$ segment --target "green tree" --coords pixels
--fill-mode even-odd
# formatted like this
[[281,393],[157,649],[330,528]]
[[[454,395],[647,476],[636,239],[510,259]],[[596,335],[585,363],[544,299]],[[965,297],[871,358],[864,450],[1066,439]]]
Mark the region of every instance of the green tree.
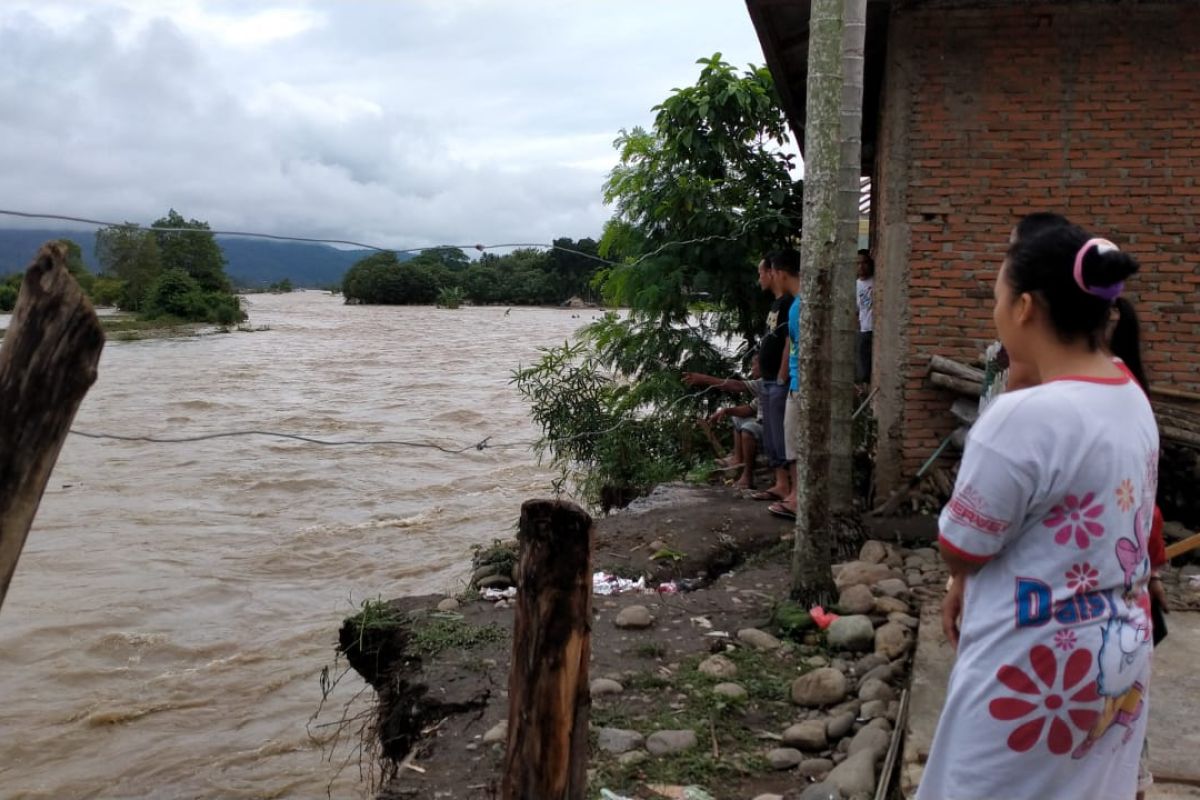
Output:
[[593,278],[603,264],[599,259],[599,243],[587,237],[577,242],[565,237],[553,240],[554,247],[547,253],[547,268],[553,277],[557,297],[568,299],[575,296],[588,299],[596,299],[596,291],[592,284]]
[[162,267],[166,270],[181,269],[192,277],[202,291],[228,293],[232,289],[224,270],[225,258],[207,223],[196,219],[187,220],[172,208],[166,216],[157,220],[151,225],[151,229],[187,229],[183,230],[155,230],[154,234],[161,254]]
[[24,277],[18,273],[6,277],[0,284],[0,313],[7,313],[13,310],[18,299],[21,282]]
[[149,292],[162,271],[161,260],[156,240],[148,231],[130,223],[102,228],[97,232],[95,248],[102,278],[115,279],[121,281],[121,288],[116,298],[117,305],[124,310],[137,312],[144,308]]
[[614,224],[607,226],[600,248],[601,255],[637,256],[633,262],[607,270],[603,275],[604,292],[609,301],[672,321],[686,320],[695,291],[705,291],[716,304],[732,313],[719,318],[722,329],[752,339],[758,331],[767,300],[754,281],[754,266],[763,253],[798,233],[801,219],[801,185],[791,178],[792,156],[782,151],[788,140],[787,127],[769,70],[762,66],[739,73],[717,55],[699,61],[701,72],[695,85],[676,90],[658,107],[653,129],[622,131],[616,143],[620,156],[605,185],[605,199],[615,206]]

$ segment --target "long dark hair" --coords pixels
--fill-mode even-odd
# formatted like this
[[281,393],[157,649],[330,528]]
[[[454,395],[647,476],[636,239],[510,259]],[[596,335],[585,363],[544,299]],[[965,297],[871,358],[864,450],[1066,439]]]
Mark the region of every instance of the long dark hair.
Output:
[[1140,346],[1140,325],[1136,311],[1132,303],[1122,296],[1113,303],[1119,314],[1117,322],[1111,334],[1109,348],[1113,355],[1121,359],[1145,392],[1149,392],[1150,388],[1142,358]]

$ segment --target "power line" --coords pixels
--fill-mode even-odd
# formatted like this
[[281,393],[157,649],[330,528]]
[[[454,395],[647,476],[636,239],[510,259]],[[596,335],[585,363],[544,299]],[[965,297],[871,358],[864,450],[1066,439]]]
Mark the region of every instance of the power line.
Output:
[[738,230],[730,234],[714,234],[687,240],[670,241],[626,264],[576,249],[549,243],[450,244],[402,249],[385,247],[345,239],[291,236],[253,231],[240,231],[151,226],[147,228],[135,223],[106,221],[77,216],[5,209],[0,209],[0,215],[29,219],[42,219],[81,223],[105,227],[157,232],[200,233],[213,235],[325,244],[340,244],[380,252],[390,252],[399,254],[418,253],[430,250],[447,249],[486,251],[495,249],[520,248],[536,248],[554,250],[574,254],[610,266],[635,266],[671,248],[720,240],[735,241],[743,235],[751,223],[760,221],[775,214],[765,214],[757,218],[743,220]]
[[[474,451],[480,452],[490,449],[533,448],[539,441],[518,441],[492,444],[490,435],[476,442],[460,446],[449,446],[431,441],[397,440],[393,439],[363,440],[326,440],[300,434],[257,429],[236,430],[174,437],[118,434],[70,429],[71,434],[89,439],[158,444],[179,444],[229,438],[252,437],[257,436],[293,440],[327,447],[356,446],[388,446],[431,449],[453,455],[461,455]],[[625,416],[606,429],[582,432],[557,440],[553,444],[559,445],[587,437],[608,434],[636,420],[633,416]],[[684,394],[662,408],[667,411],[685,400],[700,398],[717,388],[710,386],[698,392]]]
[[451,454],[462,454],[472,450],[482,451],[488,447],[490,436],[476,443],[460,447],[448,447],[432,442],[426,442],[402,440],[344,440],[336,441],[324,440],[302,435],[283,432],[262,430],[236,430],[180,437],[162,437],[100,433],[71,429],[69,433],[86,438],[132,442],[142,442],[158,444],[169,444],[188,443],[226,438],[261,436],[294,440],[322,446],[395,446],[432,449]]

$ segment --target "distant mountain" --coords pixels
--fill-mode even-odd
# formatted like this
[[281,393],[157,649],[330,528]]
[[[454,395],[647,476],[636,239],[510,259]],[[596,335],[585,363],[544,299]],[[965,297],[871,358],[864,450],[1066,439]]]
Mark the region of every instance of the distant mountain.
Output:
[[[256,288],[288,278],[297,287],[322,287],[340,283],[345,271],[358,260],[375,252],[367,250],[341,250],[321,244],[224,237],[216,237],[227,259],[226,271],[238,285]],[[80,244],[86,266],[94,272],[99,268],[95,255],[95,236],[93,231],[42,229],[0,229],[0,276],[24,270],[43,242],[66,237]],[[410,256],[400,255],[401,260],[407,260]]]

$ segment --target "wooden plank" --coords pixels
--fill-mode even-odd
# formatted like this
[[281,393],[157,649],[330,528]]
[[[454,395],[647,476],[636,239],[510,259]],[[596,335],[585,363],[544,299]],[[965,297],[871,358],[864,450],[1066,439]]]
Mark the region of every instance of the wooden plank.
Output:
[[45,488],[80,403],[95,380],[105,337],[92,306],[66,268],[66,249],[53,242],[42,247],[25,275],[11,322],[0,348],[0,601],[2,605]]
[[1168,560],[1172,559],[1178,556],[1195,549],[1200,548],[1200,534],[1196,534],[1171,545],[1166,548],[1166,556]]
[[982,391],[982,383],[972,382],[964,379],[939,372],[934,372],[929,375],[930,382],[934,385],[968,396],[978,398]]
[[508,732],[502,791],[502,800],[585,800],[589,743],[590,688],[588,679],[591,642],[592,550],[593,525],[590,516],[572,502],[533,499],[522,506],[518,537],[520,544],[509,691]]
[[938,355],[933,355],[930,360],[930,372],[935,373],[944,373],[950,376],[973,382],[982,383],[984,376],[983,370],[965,365],[951,359]]

